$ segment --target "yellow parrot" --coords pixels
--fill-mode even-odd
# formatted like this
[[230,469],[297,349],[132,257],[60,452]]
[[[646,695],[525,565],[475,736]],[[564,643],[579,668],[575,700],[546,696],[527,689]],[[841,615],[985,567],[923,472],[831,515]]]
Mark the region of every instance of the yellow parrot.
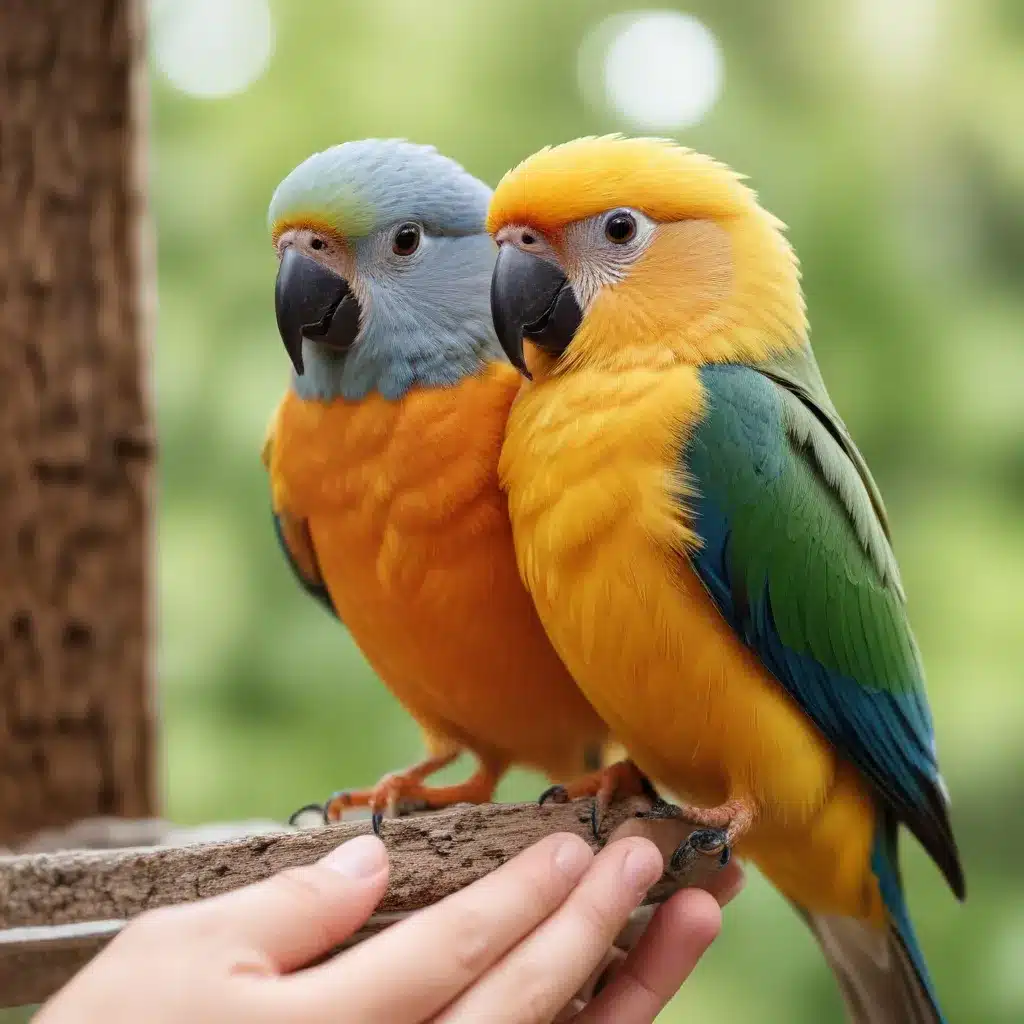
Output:
[[826,391],[811,351],[797,261],[780,224],[728,167],[668,141],[614,137],[580,139],[536,153],[506,175],[493,195],[487,225],[500,247],[492,279],[492,314],[504,350],[529,380],[512,408],[500,464],[521,572],[557,651],[632,759],[570,785],[558,795],[596,794],[602,803],[646,775],[692,804],[658,809],[702,826],[677,853],[676,863],[704,854],[727,859],[731,848],[752,859],[809,920],[837,974],[853,1019],[874,1024],[943,1020],[908,913],[897,860],[897,832],[903,823],[920,839],[960,899],[966,889],[938,766],[919,653],[908,624],[903,592],[879,492]]
[[[338,145],[305,160],[278,185],[269,208],[271,233],[279,265],[275,296],[279,331],[295,370],[264,444],[277,536],[299,581],[343,621],[373,667],[425,731],[429,755],[422,763],[387,776],[371,789],[335,794],[324,810],[334,820],[348,807],[368,806],[377,829],[385,809],[489,801],[504,770],[514,763],[535,767],[556,778],[599,766],[606,727],[580,693],[548,640],[517,571],[505,497],[498,486],[497,467],[507,414],[522,380],[497,344],[488,308],[488,285],[497,249],[483,227],[490,189],[434,149],[398,140],[364,140]],[[430,787],[425,780],[465,749],[480,763],[471,778],[458,786]]]

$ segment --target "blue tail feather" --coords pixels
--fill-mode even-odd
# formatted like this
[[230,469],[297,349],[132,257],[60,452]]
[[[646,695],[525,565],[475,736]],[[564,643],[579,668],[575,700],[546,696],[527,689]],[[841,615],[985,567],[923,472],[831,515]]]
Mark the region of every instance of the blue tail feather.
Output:
[[939,1006],[937,995],[911,921],[904,894],[898,861],[898,825],[893,819],[883,819],[878,829],[872,854],[871,867],[878,881],[883,902],[888,912],[891,926],[912,966],[923,990],[931,1003],[938,1021],[944,1024],[945,1019]]

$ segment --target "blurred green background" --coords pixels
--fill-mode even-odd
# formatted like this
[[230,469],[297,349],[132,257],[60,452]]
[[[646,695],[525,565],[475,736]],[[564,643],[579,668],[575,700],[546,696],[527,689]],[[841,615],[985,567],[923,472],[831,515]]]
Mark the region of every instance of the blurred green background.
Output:
[[[153,3],[153,200],[159,239],[159,327],[154,359],[162,456],[159,507],[160,662],[164,779],[168,814],[183,823],[255,817],[279,818],[338,787],[365,784],[420,755],[419,736],[345,633],[295,586],[273,540],[259,452],[267,419],[287,382],[288,364],[275,330],[272,299],[275,264],[264,221],[275,183],[310,152],[347,139],[395,135],[433,144],[488,182],[539,146],[584,134],[659,129],[746,172],[767,206],[786,221],[803,264],[815,347],[830,389],[886,493],[914,621],[929,670],[939,743],[969,877],[970,900],[959,908],[914,843],[904,843],[912,911],[951,1021],[1024,1021],[1024,703],[1021,699],[1024,541],[1024,289],[1024,7],[1019,0],[696,0],[678,8],[701,22],[662,23],[646,36],[629,17],[598,27],[630,4],[576,0],[380,0],[168,1]],[[661,1021],[718,1020],[789,1024],[841,1019],[834,982],[804,929],[780,898],[756,877],[726,915],[725,933]],[[532,798],[541,780],[520,773],[504,783],[502,798]]]

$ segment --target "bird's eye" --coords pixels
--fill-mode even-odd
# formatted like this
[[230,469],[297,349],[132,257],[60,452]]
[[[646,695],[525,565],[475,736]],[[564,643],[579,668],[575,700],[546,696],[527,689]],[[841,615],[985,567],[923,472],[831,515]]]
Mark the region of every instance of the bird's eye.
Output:
[[310,247],[315,250],[323,250],[326,246],[325,242],[319,237],[313,237],[310,242]]
[[637,229],[636,219],[629,213],[625,212],[617,212],[609,217],[605,225],[605,237],[614,244],[626,244],[635,237]]
[[399,226],[394,235],[392,249],[396,255],[405,256],[412,255],[419,247],[421,235],[419,225],[410,223]]

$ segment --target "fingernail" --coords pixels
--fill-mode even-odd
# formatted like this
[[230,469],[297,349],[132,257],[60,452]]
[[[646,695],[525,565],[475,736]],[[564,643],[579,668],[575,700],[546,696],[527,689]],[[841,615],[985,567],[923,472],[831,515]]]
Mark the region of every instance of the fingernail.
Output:
[[664,864],[661,855],[651,843],[646,842],[632,846],[626,855],[622,868],[624,882],[640,899],[660,877],[663,872]]
[[574,881],[581,877],[593,857],[592,851],[580,840],[566,840],[557,849],[554,856],[554,862],[557,868]]
[[382,841],[373,835],[363,835],[345,842],[326,855],[321,861],[323,865],[341,874],[353,879],[367,879],[376,875],[384,868],[386,861],[386,850]]

